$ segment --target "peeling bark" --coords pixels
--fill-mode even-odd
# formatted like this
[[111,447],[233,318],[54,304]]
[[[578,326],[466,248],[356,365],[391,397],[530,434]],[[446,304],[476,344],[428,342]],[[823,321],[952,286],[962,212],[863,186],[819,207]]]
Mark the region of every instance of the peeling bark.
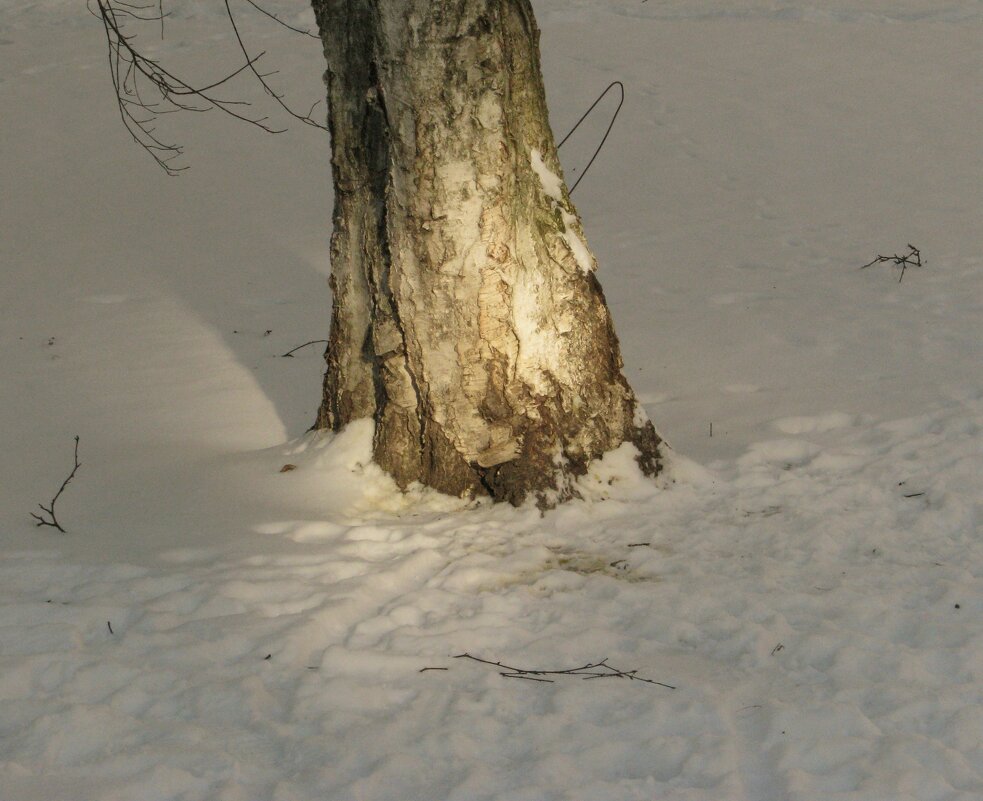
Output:
[[332,267],[333,312],[322,405],[315,426],[337,430],[356,418],[372,417],[375,422],[374,459],[404,487],[417,482],[454,495],[485,494],[518,504],[531,495],[544,507],[576,494],[571,482],[593,459],[629,440],[638,448],[640,464],[649,475],[658,471],[661,441],[623,377],[619,347],[578,216],[565,185],[548,120],[539,62],[538,32],[528,0],[312,0],[325,48],[335,201]]

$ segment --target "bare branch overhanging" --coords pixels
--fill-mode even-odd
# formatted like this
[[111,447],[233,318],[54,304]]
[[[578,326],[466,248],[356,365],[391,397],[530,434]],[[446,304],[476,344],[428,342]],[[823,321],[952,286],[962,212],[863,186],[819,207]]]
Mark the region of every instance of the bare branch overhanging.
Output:
[[[159,22],[161,39],[164,35],[164,20],[169,14],[163,10],[163,2],[139,4],[118,0],[88,0],[88,8],[103,24],[107,43],[110,71],[121,119],[127,131],[136,143],[143,148],[168,175],[175,175],[187,168],[172,163],[183,154],[183,146],[160,137],[156,132],[157,118],[178,111],[203,112],[216,109],[233,118],[250,124],[268,133],[282,133],[286,128],[274,127],[269,117],[250,114],[244,110],[254,105],[248,101],[223,99],[214,92],[243,73],[249,72],[284,111],[304,123],[326,131],[327,127],[312,118],[316,102],[306,114],[293,111],[266,80],[276,72],[262,72],[255,66],[266,52],[251,56],[242,37],[228,0],[224,4],[245,63],[216,81],[200,86],[173,73],[133,44],[138,34],[126,31],[127,22]],[[309,32],[289,25],[251,0],[245,0],[254,8],[289,30],[317,38]]]

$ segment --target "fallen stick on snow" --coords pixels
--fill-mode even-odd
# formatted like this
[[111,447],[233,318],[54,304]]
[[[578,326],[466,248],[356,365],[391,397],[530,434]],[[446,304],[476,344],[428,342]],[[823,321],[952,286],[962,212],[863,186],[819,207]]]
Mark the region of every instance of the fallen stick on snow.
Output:
[[78,459],[79,436],[75,435],[74,466],[69,476],[64,481],[47,508],[42,504],[38,504],[42,512],[50,516],[50,520],[46,519],[42,516],[32,512],[30,516],[39,522],[35,523],[38,527],[47,526],[56,527],[61,533],[67,533],[57,519],[54,509],[56,502],[70,481],[72,480],[80,466]]
[[315,340],[309,341],[303,344],[298,346],[283,354],[281,354],[281,358],[285,358],[288,357],[293,358],[293,353],[303,348],[312,344],[323,343],[327,343],[329,340]]
[[908,243],[909,252],[902,255],[883,256],[879,255],[872,261],[862,266],[861,270],[878,263],[891,262],[902,268],[899,278],[899,283],[901,282],[908,266],[923,267],[920,250],[916,248],[912,245]]
[[553,683],[554,679],[543,677],[550,676],[580,676],[584,679],[615,678],[624,678],[656,685],[675,690],[677,687],[657,681],[638,676],[636,670],[628,671],[622,671],[607,664],[607,658],[575,668],[554,670],[539,670],[518,668],[499,662],[482,659],[467,653],[463,653],[452,657],[456,659],[469,659],[473,661],[502,668],[500,675],[507,678],[516,678],[549,683]]

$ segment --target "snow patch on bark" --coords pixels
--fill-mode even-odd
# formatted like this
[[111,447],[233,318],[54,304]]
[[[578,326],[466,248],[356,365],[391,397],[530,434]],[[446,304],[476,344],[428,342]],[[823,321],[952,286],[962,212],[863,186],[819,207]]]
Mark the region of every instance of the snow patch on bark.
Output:
[[586,274],[592,272],[595,268],[595,262],[585,242],[575,230],[576,218],[566,207],[564,203],[562,179],[550,170],[543,160],[542,154],[534,147],[531,151],[531,166],[539,178],[544,193],[551,199],[553,208],[559,210],[564,227],[563,237],[582,272]]
[[561,214],[566,229],[563,235],[581,270],[586,274],[592,272],[595,268],[595,262],[583,239],[578,235],[572,227],[576,220],[574,216],[561,207]]
[[562,183],[561,179],[547,167],[539,150],[535,149],[531,149],[531,164],[534,171],[539,178],[544,191],[550,198],[559,203],[563,201]]

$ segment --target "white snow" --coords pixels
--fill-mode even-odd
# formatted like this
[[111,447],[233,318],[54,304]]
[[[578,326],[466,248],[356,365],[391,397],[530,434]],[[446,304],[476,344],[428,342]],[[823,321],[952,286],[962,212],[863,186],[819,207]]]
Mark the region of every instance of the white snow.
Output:
[[554,173],[549,168],[545,163],[539,150],[533,147],[530,152],[530,157],[532,168],[540,180],[544,193],[553,200],[557,202],[562,202],[563,198],[562,180]]
[[542,155],[537,149],[533,148],[530,152],[531,164],[541,183],[545,194],[551,199],[553,210],[559,210],[564,226],[563,237],[582,272],[589,273],[595,269],[595,262],[585,243],[575,230],[576,218],[565,206],[563,198],[562,180],[550,170],[543,160]]
[[569,212],[561,208],[561,213],[565,228],[563,235],[581,271],[588,274],[593,271],[595,267],[594,260],[584,242],[577,233],[575,229],[576,218]]
[[[536,0],[554,128],[562,135],[613,78],[627,85],[623,114],[575,198],[602,273],[633,386],[676,451],[655,486],[638,475],[629,446],[603,458],[580,480],[582,499],[547,514],[461,501],[418,490],[402,495],[369,459],[371,427],[361,422],[334,436],[309,434],[321,383],[320,344],[280,359],[292,346],[326,336],[330,167],[325,140],[311,128],[265,138],[209,114],[166,118],[159,130],[185,143],[191,170],[175,180],[160,175],[119,126],[99,26],[75,1],[13,3],[0,18],[0,105],[3,109],[0,223],[0,453],[0,800],[5,801],[434,801],[632,801],[975,801],[983,796],[983,446],[983,226],[983,61],[979,2],[918,0],[674,0]],[[221,5],[175,3],[164,42],[151,29],[139,41],[206,81],[237,58]],[[239,25],[301,109],[322,96],[320,46],[244,13]],[[460,653],[524,668],[566,669],[600,661],[676,687],[559,675],[553,684],[510,679]],[[604,103],[561,151],[567,177],[582,170],[614,109]],[[30,517],[68,475],[76,433],[82,466],[55,506],[68,534],[34,527]],[[879,254],[901,253],[911,241],[928,261],[922,269],[858,268]],[[312,24],[302,4],[276,0],[264,5],[292,24]]]

